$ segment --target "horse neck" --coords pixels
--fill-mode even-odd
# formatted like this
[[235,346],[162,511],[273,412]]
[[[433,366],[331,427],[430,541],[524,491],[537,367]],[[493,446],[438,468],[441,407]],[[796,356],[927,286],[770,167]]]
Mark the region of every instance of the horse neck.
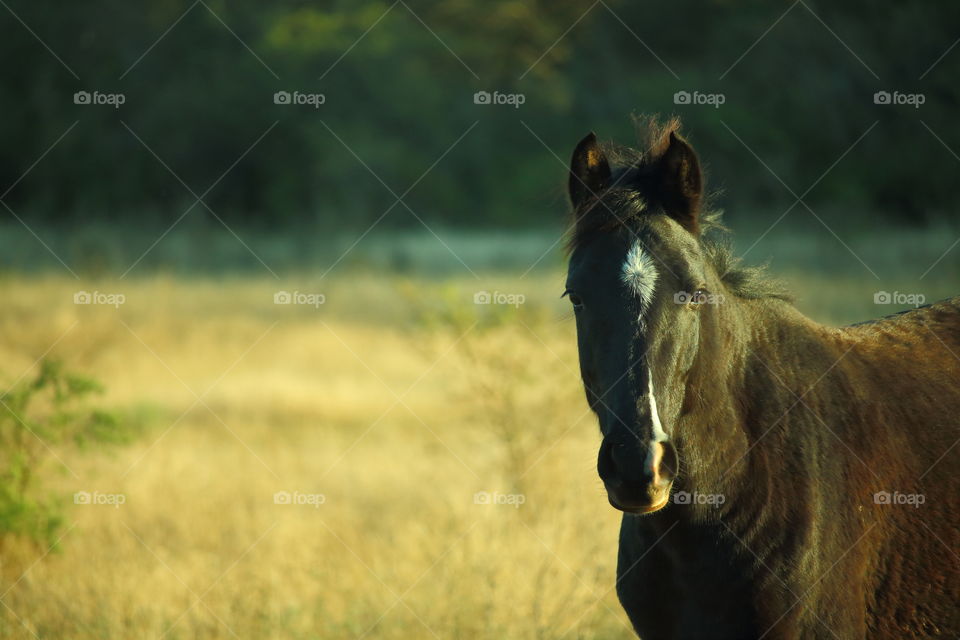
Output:
[[[781,425],[778,421],[798,400],[797,388],[811,384],[814,380],[798,380],[808,371],[824,372],[830,365],[829,354],[832,350],[826,347],[826,330],[783,301],[771,299],[747,300],[738,298],[721,314],[715,327],[722,339],[707,339],[707,351],[701,353],[689,377],[680,430],[682,434],[681,488],[690,491],[721,494],[728,500],[739,500],[746,494],[756,494],[758,487],[771,487],[777,484],[782,467],[770,463],[774,457],[782,461],[785,452],[776,448],[784,443],[777,433]],[[823,366],[813,362],[823,358]]]

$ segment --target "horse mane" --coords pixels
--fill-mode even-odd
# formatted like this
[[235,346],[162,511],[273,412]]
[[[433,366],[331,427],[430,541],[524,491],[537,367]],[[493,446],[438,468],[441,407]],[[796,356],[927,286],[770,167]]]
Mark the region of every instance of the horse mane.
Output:
[[[655,117],[635,117],[634,121],[644,150],[606,142],[601,146],[613,169],[611,187],[585,202],[573,212],[574,221],[566,243],[567,252],[571,253],[591,235],[598,232],[635,232],[641,220],[654,211],[644,195],[644,184],[666,150],[671,132],[679,133],[680,119],[673,117],[662,123]],[[782,282],[769,276],[766,265],[756,266],[744,266],[741,259],[734,254],[729,230],[722,224],[722,211],[710,206],[717,193],[711,193],[705,198],[698,214],[700,229],[699,242],[709,262],[731,293],[745,299],[773,298],[792,302],[792,297]]]

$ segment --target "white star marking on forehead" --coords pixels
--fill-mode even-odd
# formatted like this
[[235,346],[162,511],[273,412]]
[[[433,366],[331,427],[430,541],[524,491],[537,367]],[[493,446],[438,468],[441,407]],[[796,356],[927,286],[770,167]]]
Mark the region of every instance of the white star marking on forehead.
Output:
[[643,250],[641,243],[637,240],[628,252],[621,271],[621,279],[640,300],[641,309],[645,311],[652,298],[658,276],[658,272],[650,256]]

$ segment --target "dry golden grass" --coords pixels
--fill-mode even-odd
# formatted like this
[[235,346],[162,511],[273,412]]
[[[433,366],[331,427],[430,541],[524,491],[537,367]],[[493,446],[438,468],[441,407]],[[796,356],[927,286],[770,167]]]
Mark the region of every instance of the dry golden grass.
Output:
[[[123,506],[70,505],[60,549],[47,555],[27,545],[12,545],[4,552],[0,636],[14,638],[408,638],[548,638],[629,637],[628,625],[613,592],[618,515],[607,506],[592,465],[598,436],[579,389],[572,325],[554,303],[556,278],[526,283],[528,308],[478,315],[472,300],[475,283],[431,284],[358,277],[330,283],[320,309],[273,305],[273,280],[191,281],[158,277],[129,282],[84,283],[83,289],[125,293],[128,302],[119,308],[74,305],[75,280],[49,277],[9,280],[0,328],[6,386],[46,351],[106,383],[105,406],[149,408],[153,426],[133,446],[90,452],[58,450],[66,469],[46,484],[66,496],[79,491],[125,494]],[[277,491],[324,494],[322,506],[274,504]],[[475,504],[474,494],[481,491],[524,495],[522,506]]]
[[[587,413],[577,371],[573,323],[558,299],[563,276],[555,274],[483,282],[483,289],[525,293],[528,303],[519,309],[473,306],[474,279],[434,282],[351,274],[324,282],[290,279],[181,279],[161,275],[121,281],[82,282],[51,276],[5,278],[0,326],[1,387],[6,387],[48,350],[71,368],[93,375],[107,385],[103,405],[144,417],[149,427],[132,446],[92,451],[56,450],[63,462],[45,470],[46,487],[68,497],[79,490],[124,494],[126,503],[118,507],[69,504],[62,542],[51,554],[23,543],[8,544],[2,551],[0,633],[3,638],[467,638],[632,638],[613,591],[618,514],[608,507],[593,465],[598,439],[594,418]],[[859,275],[797,276],[800,307],[823,321],[846,322],[896,310],[872,305],[877,282]],[[324,292],[327,302],[319,308],[272,304],[278,289]],[[72,304],[77,289],[125,293],[121,308]],[[324,495],[319,506],[274,503],[274,493],[282,491]],[[474,504],[477,491],[524,496],[521,506]],[[924,285],[929,299],[950,294],[953,282],[932,279]]]

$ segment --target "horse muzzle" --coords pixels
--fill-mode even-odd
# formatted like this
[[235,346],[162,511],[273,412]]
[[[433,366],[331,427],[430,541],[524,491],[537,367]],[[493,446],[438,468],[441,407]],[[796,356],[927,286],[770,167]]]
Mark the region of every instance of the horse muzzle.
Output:
[[598,457],[598,472],[604,483],[610,504],[616,509],[633,514],[645,514],[657,511],[668,505],[671,486],[676,475],[677,463],[676,448],[668,441],[650,441],[645,448],[640,442],[611,442],[606,438],[601,445]]

